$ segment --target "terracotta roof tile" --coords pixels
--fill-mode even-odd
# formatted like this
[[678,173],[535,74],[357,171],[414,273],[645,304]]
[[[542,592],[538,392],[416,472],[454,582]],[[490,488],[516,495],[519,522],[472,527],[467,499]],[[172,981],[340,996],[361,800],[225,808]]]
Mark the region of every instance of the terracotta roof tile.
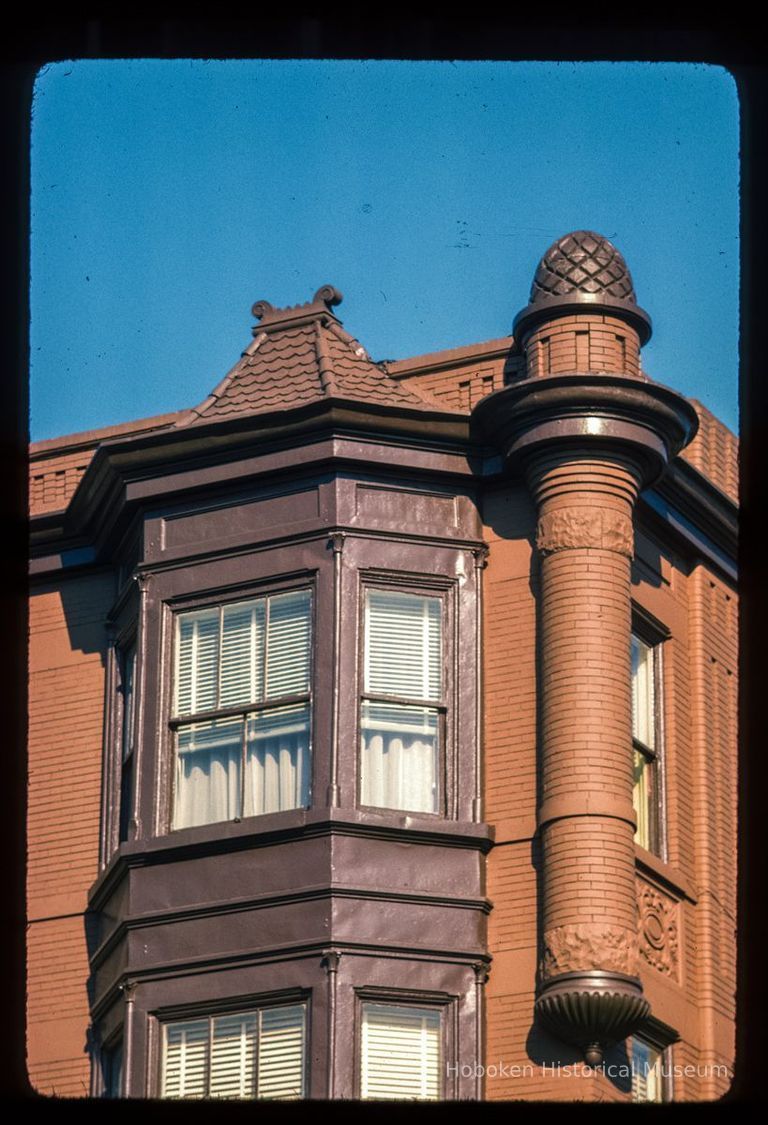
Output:
[[275,310],[265,302],[259,302],[253,310],[264,322],[254,329],[255,339],[238,362],[202,404],[182,416],[176,424],[182,426],[204,423],[237,415],[257,415],[295,408],[315,401],[340,400],[456,412],[427,393],[420,393],[390,376],[384,365],[374,363],[360,343],[345,331],[330,309],[330,305],[340,303],[340,294],[328,286],[318,291],[313,302],[289,309]]

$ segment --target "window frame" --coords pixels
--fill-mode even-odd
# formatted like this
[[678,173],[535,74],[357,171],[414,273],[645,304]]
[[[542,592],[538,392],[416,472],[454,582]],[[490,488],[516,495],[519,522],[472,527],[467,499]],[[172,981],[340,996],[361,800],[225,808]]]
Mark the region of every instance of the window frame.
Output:
[[[433,1101],[439,1102],[452,1100],[456,1096],[458,1069],[458,1061],[456,1057],[458,1005],[458,997],[443,992],[364,986],[355,988],[354,1005],[354,1048],[353,1055],[354,1077],[354,1097],[360,1101],[385,1101],[386,1099],[362,1098],[363,1040],[364,1009],[367,1004],[434,1011],[438,1012],[440,1020],[440,1038],[439,1093],[437,1099],[413,1099],[423,1104]],[[448,1072],[449,1064],[456,1068],[450,1076]],[[406,1102],[412,1099],[396,1099]]]
[[[148,1096],[167,1102],[201,1102],[218,1104],[231,1100],[259,1101],[273,1100],[256,1097],[243,1099],[216,1098],[209,1095],[198,1098],[164,1098],[163,1093],[166,1043],[165,1030],[170,1024],[196,1020],[213,1020],[219,1017],[238,1014],[249,1015],[262,1011],[301,1005],[304,1010],[302,1076],[302,1095],[298,1098],[277,1100],[298,1101],[308,1100],[310,1094],[312,1046],[311,1041],[312,1013],[311,990],[290,988],[276,993],[263,993],[160,1007],[148,1013],[150,1021],[150,1061],[151,1089]],[[210,1054],[210,1034],[207,1047]]]
[[[116,648],[119,704],[117,720],[116,791],[116,812],[117,845],[127,842],[130,838],[137,779],[136,775],[137,745],[137,704],[138,636],[134,634]],[[127,672],[130,660],[132,664],[130,683],[130,704],[127,703],[128,680]],[[130,745],[126,747],[126,729],[130,730]]]
[[[449,817],[454,803],[453,794],[457,773],[456,753],[457,737],[455,728],[457,719],[455,658],[458,646],[455,639],[456,617],[454,602],[455,580],[444,576],[368,569],[361,569],[358,574],[358,641],[356,691],[355,801],[358,808],[366,812],[440,819]],[[441,698],[439,702],[366,691],[367,595],[369,590],[388,591],[423,597],[437,597],[441,605]],[[423,707],[437,712],[436,810],[431,811],[367,804],[362,801],[363,757],[362,747],[363,731],[362,712],[364,702],[384,702],[400,706]]]
[[[316,573],[275,576],[256,582],[173,596],[163,602],[163,635],[164,673],[162,677],[161,708],[163,733],[160,762],[158,803],[156,809],[159,835],[173,835],[210,829],[215,826],[257,822],[265,816],[290,814],[312,806],[315,791],[314,712],[316,695],[317,601]],[[177,623],[183,614],[245,602],[305,590],[310,594],[309,630],[310,628],[308,691],[294,696],[180,716],[174,715],[177,674]],[[243,717],[245,730],[249,716],[292,704],[306,703],[309,715],[307,747],[308,763],[308,785],[307,804],[279,812],[261,813],[173,828],[175,805],[175,778],[178,730],[186,726],[228,718]],[[247,754],[247,739],[244,735],[242,754]],[[245,780],[244,771],[241,780],[241,796]]]
[[[125,1080],[126,1042],[122,1024],[98,1049],[98,1080],[97,1095],[100,1099],[109,1100],[118,1100],[124,1097]],[[108,1090],[116,1053],[119,1049],[120,1058],[118,1092],[111,1095]]]
[[[653,726],[654,747],[649,747],[635,735],[633,718],[630,710],[632,741],[632,760],[633,778],[635,767],[635,754],[640,754],[644,758],[652,788],[649,801],[649,829],[647,843],[640,841],[635,833],[635,844],[666,863],[668,856],[668,831],[666,782],[664,665],[665,659],[664,647],[671,635],[669,630],[649,614],[633,605],[631,629],[631,637],[638,640],[652,651],[653,710],[651,718]],[[630,709],[632,692],[631,645],[630,645]]]
[[[630,1093],[631,1104],[664,1104],[673,1101],[673,1082],[672,1078],[673,1068],[671,1043],[663,1041],[647,1031],[635,1032],[629,1039],[630,1047],[630,1065],[632,1069]],[[654,1064],[658,1062],[660,1070],[658,1077],[661,1097],[657,1099],[642,1099],[634,1097],[634,1047],[635,1041],[641,1042],[658,1056]]]

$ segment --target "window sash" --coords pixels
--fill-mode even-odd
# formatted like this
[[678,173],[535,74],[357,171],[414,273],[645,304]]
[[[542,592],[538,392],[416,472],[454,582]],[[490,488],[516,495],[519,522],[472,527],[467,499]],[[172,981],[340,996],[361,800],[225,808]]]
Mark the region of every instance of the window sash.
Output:
[[305,1097],[306,1003],[259,1008],[254,1010],[172,1022],[164,1024],[161,1093],[162,1098],[249,1098],[289,1100]]
[[437,1100],[441,1099],[442,1047],[442,1023],[440,1010],[406,1005],[389,1005],[364,1002],[362,1009],[360,1079],[361,1098],[396,1100]]
[[186,724],[178,728],[176,739],[173,830],[309,806],[311,782],[310,744],[310,707],[308,703],[268,709],[238,717]]
[[663,847],[663,821],[660,749],[660,681],[659,646],[650,644],[633,631],[631,638],[631,680],[633,759],[633,805],[637,819],[635,842],[652,853],[661,855]]
[[631,1090],[632,1102],[643,1102],[660,1103],[664,1101],[663,1052],[636,1035],[631,1042],[632,1089]]
[[438,813],[440,806],[440,753],[444,740],[445,721],[443,650],[443,600],[440,596],[369,587],[365,592],[364,617],[363,688],[360,715],[360,803],[372,807],[404,809],[415,812]]
[[299,589],[178,614],[176,625],[176,678],[171,728],[175,731],[172,830],[308,806],[310,788],[310,752],[311,590]]
[[179,719],[224,710],[247,710],[253,705],[271,702],[297,695],[308,695],[310,690],[311,640],[311,593],[309,589],[300,589],[234,603],[181,613],[177,617],[176,634],[175,683],[173,718]]

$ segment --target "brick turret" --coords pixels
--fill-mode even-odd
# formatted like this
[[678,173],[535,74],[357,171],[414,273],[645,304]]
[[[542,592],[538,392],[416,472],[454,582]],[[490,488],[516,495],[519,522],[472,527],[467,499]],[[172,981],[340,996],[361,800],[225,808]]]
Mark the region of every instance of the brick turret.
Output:
[[523,472],[536,505],[540,600],[541,742],[542,794],[537,816],[542,850],[542,916],[537,1013],[553,1034],[582,1048],[588,1063],[599,1063],[607,1046],[629,1035],[650,1012],[638,974],[638,944],[635,888],[630,671],[631,600],[630,563],[633,552],[633,508],[639,490],[661,475],[668,460],[689,442],[697,426],[695,411],[683,397],[640,374],[639,349],[651,334],[650,318],[637,304],[625,260],[607,240],[591,231],[577,231],[558,240],[542,259],[534,279],[530,302],[515,320],[515,334],[525,356],[525,377],[481,400],[473,413],[479,428],[505,452],[510,469]]

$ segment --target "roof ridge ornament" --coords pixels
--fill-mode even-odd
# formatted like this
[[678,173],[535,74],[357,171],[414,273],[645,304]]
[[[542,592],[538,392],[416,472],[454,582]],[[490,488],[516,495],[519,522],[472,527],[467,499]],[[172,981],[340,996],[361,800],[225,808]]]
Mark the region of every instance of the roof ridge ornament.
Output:
[[343,294],[331,284],[326,284],[318,288],[310,302],[283,308],[276,308],[266,300],[258,300],[252,307],[252,314],[261,322],[252,329],[254,336],[262,332],[269,332],[275,327],[290,322],[300,322],[305,323],[313,320],[330,318],[339,322],[332,309],[343,301]]
[[521,343],[526,334],[544,321],[567,315],[595,313],[611,315],[627,321],[639,334],[641,346],[651,337],[652,328],[650,316],[638,305],[631,275],[623,255],[605,236],[590,230],[577,230],[564,235],[552,244],[539,262],[532,284],[528,305],[516,315],[512,332]]

